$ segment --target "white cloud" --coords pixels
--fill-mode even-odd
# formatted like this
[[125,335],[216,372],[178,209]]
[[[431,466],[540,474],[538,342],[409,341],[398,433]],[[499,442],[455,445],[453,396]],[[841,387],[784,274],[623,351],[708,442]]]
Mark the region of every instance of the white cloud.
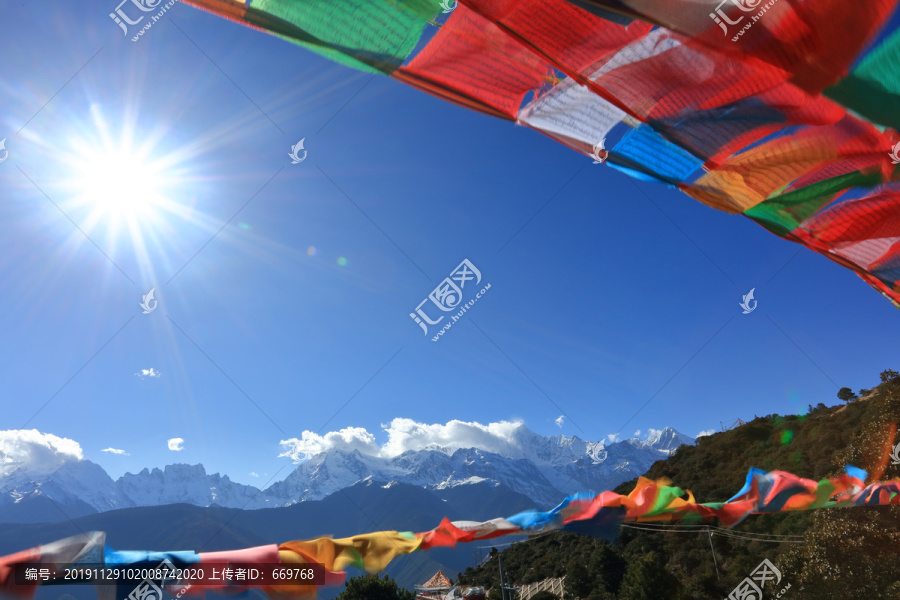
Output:
[[564,423],[565,418],[564,415],[560,415],[554,422],[558,427],[562,428]]
[[606,436],[608,441],[611,443],[614,443],[619,441],[620,435],[619,433],[613,433],[615,434],[610,434]]
[[411,450],[419,450],[429,447],[476,448],[505,455],[522,454],[519,434],[528,431],[522,421],[513,422],[503,421],[484,425],[479,423],[453,420],[445,424],[430,424],[420,423],[407,418],[394,418],[389,425],[382,425],[382,429],[387,433],[387,442],[379,447],[374,436],[364,428],[350,427],[322,435],[309,431],[302,432],[301,437],[280,441],[284,452],[278,456],[291,458],[295,462],[300,462],[315,454],[331,450],[358,451],[366,455],[390,458]]
[[510,422],[504,421],[483,425],[479,423],[453,420],[444,425],[418,423],[408,418],[394,418],[388,427],[382,426],[388,434],[388,441],[383,448],[383,454],[387,456],[396,456],[410,450],[419,450],[431,446],[462,448],[477,448],[491,452],[508,454],[510,446],[519,447],[517,433],[527,429],[522,421]]
[[259,476],[258,474],[254,472],[250,472],[249,474],[251,477],[255,477],[258,478]]
[[21,466],[26,472],[36,475],[52,473],[66,462],[82,460],[83,456],[82,450],[79,444],[73,440],[39,432],[34,429],[29,430],[0,430],[0,476],[6,475]]
[[711,435],[717,432],[716,431],[715,429],[707,429],[709,430],[704,430],[699,433],[695,436],[697,438]]
[[152,378],[159,378],[162,374],[154,368],[148,369],[142,369],[134,375],[142,379],[149,377]]
[[100,450],[103,452],[107,452],[113,454],[120,455],[124,455],[128,456],[128,453],[121,449],[118,449],[110,447],[108,448]]
[[184,439],[180,438],[170,438],[167,443],[169,450],[174,451],[179,451],[183,450]]
[[639,437],[641,434],[641,430],[639,429],[634,432],[634,436]]
[[341,450],[351,452],[358,449],[362,454],[377,455],[381,452],[373,435],[363,428],[355,427],[348,427],[336,432],[328,432],[323,436],[310,431],[303,431],[300,438],[295,438],[279,441],[284,450],[278,457],[289,457],[296,463],[307,459],[313,455],[330,450]]

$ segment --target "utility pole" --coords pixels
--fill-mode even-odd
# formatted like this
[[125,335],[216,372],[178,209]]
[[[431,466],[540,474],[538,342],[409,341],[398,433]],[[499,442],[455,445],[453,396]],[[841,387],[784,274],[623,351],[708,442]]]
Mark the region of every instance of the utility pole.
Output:
[[712,534],[711,530],[709,526],[707,526],[707,530],[712,553],[714,559],[714,563],[717,574],[717,578],[720,578],[718,569],[716,556],[714,548],[712,541]]
[[500,578],[501,596],[502,600],[507,600],[506,585],[505,586],[504,574],[502,564],[502,559],[498,551],[498,562],[499,566]]

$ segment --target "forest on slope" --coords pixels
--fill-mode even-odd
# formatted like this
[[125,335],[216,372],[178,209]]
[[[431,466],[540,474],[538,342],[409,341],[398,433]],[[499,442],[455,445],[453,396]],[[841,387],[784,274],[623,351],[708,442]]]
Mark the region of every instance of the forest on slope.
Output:
[[[559,532],[541,535],[498,552],[492,549],[489,561],[458,576],[460,584],[486,586],[491,599],[500,599],[498,557],[510,582],[522,585],[551,577],[566,577],[566,598],[583,600],[724,599],[766,558],[781,571],[781,582],[764,588],[764,598],[774,598],[789,584],[782,596],[794,600],[900,599],[900,506],[839,508],[754,515],[730,530],[713,521],[693,526],[674,524],[626,524],[613,541]],[[682,489],[692,491],[698,502],[725,501],[742,488],[748,469],[781,470],[815,480],[839,475],[847,463],[868,471],[871,480],[900,477],[900,464],[892,464],[891,454],[900,417],[900,375],[890,369],[881,374],[882,383],[872,390],[861,390],[859,397],[844,387],[839,394],[844,403],[832,407],[821,403],[801,415],[770,415],[758,417],[735,428],[699,438],[696,446],[682,446],[668,459],[656,462],[644,476],[652,479],[667,478]],[[637,480],[620,485],[615,492],[628,494]]]

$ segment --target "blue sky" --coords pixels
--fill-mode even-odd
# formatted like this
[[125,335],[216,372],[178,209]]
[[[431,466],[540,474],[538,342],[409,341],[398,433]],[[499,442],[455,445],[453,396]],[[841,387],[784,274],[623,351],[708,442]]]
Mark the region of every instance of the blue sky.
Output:
[[[838,386],[872,387],[883,369],[897,366],[897,310],[849,271],[763,230],[747,219],[713,211],[672,189],[630,179],[529,129],[464,110],[393,82],[333,64],[292,45],[178,3],[135,44],[108,18],[116,2],[50,2],[0,5],[0,85],[3,100],[0,127],[10,157],[0,165],[0,273],[0,367],[4,429],[32,428],[74,440],[112,475],[177,462],[199,463],[244,483],[265,484],[250,472],[281,479],[291,470],[279,440],[358,426],[387,441],[381,425],[401,416],[422,423],[523,421],[537,433],[574,435],[591,440],[669,425],[691,436],[739,417],[803,412],[809,404],[834,403]],[[470,259],[492,288],[436,343],[408,315],[464,259]],[[157,206],[130,218],[79,194],[87,168],[109,176],[124,199],[147,194],[149,175],[122,178],[112,162],[129,148],[164,179]],[[752,287],[759,307],[745,316],[737,304]],[[293,165],[287,153],[303,137],[308,158]],[[154,287],[157,310],[144,315],[138,303]],[[167,439],[184,438],[183,451],[167,450]],[[151,367],[159,377],[135,375]]]

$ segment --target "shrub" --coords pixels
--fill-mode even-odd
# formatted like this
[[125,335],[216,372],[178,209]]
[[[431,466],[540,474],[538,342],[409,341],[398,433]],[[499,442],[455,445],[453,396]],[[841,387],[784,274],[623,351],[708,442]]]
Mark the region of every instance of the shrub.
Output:
[[849,402],[858,398],[849,387],[843,387],[838,391],[837,396],[841,400],[845,402]]
[[889,369],[882,372],[880,376],[882,383],[887,383],[895,380],[900,378],[900,373],[891,369]]

